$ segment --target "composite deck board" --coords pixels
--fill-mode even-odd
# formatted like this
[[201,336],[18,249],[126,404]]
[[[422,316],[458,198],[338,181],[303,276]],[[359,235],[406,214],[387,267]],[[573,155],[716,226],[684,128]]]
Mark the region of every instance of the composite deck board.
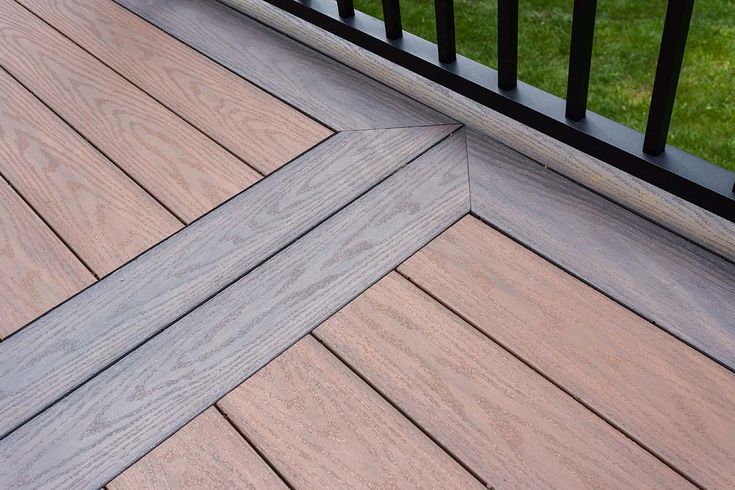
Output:
[[97,151],[9,75],[0,69],[0,171],[12,185],[98,276],[103,276],[126,261],[173,233],[183,225],[134,182]]
[[0,64],[39,98],[184,221],[188,223],[259,179],[260,175],[226,150],[120,76],[13,0],[0,0],[0,41],[3,45],[0,55]]
[[311,336],[306,336],[219,402],[219,407],[277,469],[293,487],[303,488],[482,488],[481,484],[455,461]]
[[21,0],[23,4],[119,73],[247,162],[261,173],[270,173],[328,136],[331,132],[319,124],[192,49],[110,0]]
[[0,292],[0,340],[93,282],[95,278],[85,267],[8,184],[0,177]]
[[284,490],[288,488],[268,465],[215,408],[210,408],[197,417],[106,486],[107,490],[170,489],[190,489],[199,488],[228,489],[243,488],[266,489],[280,489]]
[[[691,486],[683,478],[541,376],[397,274],[391,273],[312,332],[342,359],[493,488],[670,488]],[[251,398],[258,399],[252,388],[246,391]],[[251,421],[258,410],[248,410]]]
[[454,127],[425,128],[344,132],[336,135],[115,272],[89,289],[33,323],[0,345],[0,401],[0,437],[16,427],[224,287],[342,207],[448,134]]
[[237,11],[219,2],[203,0],[163,0],[155,2],[144,0],[115,0],[120,4],[228,68],[336,130],[383,128],[454,123],[451,119],[386,86],[262,25]]
[[728,370],[476,219],[468,216],[399,267],[400,271],[516,355],[699,484],[709,488],[734,488],[735,481],[735,376]]
[[470,132],[468,138],[470,161],[473,212],[545,257],[593,285],[613,298],[735,371],[735,265],[563,178],[498,143]]
[[242,382],[470,210],[464,134],[461,130],[400,170],[284,250],[40,414],[0,441],[0,488],[13,488],[19,486],[66,488],[100,487]]

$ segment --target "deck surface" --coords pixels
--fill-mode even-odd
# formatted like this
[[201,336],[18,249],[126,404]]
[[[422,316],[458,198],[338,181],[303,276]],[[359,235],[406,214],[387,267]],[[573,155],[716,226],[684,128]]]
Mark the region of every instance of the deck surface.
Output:
[[453,120],[213,0],[0,0],[0,309],[0,488],[483,488],[733,488],[735,482],[735,265],[546,169],[487,136],[469,132]]

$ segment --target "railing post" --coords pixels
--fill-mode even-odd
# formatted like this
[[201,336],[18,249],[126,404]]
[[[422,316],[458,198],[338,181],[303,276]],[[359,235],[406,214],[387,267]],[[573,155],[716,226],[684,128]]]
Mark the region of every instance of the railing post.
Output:
[[435,0],[435,11],[437,35],[438,55],[440,63],[450,63],[456,61],[455,30],[454,13],[453,0]]
[[510,90],[516,87],[517,83],[518,37],[518,0],[498,0],[498,87],[504,90]]
[[596,0],[575,0],[573,14],[566,101],[566,117],[575,121],[583,119],[586,114],[594,32],[596,9]]
[[339,16],[343,18],[347,18],[355,16],[354,11],[353,0],[337,0],[338,10]]
[[402,37],[402,27],[399,0],[382,0],[383,13],[386,36],[389,39],[397,39]]
[[669,0],[666,15],[662,37],[644,141],[643,151],[648,154],[655,155],[661,154],[665,148],[680,73],[684,54],[688,31],[694,4],[694,0]]

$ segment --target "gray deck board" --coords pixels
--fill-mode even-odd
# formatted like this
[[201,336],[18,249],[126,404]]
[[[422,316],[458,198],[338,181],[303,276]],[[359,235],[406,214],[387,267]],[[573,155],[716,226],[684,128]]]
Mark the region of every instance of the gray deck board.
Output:
[[0,436],[6,434],[114,361],[328,217],[449,134],[455,126],[345,132],[334,136],[236,197],[16,333],[0,344]]
[[468,147],[472,195],[472,212],[535,251],[729,368],[735,371],[735,265],[711,253],[586,189],[546,169],[518,153],[488,138],[468,131]]
[[219,63],[327,125],[337,130],[383,128],[454,123],[452,119],[384,85],[260,24],[232,8],[215,1],[199,0],[163,0],[152,2],[145,0],[115,0],[120,4]]
[[445,140],[238,281],[17,430],[0,442],[0,487],[98,488],[232,389],[468,212],[469,199],[464,130]]

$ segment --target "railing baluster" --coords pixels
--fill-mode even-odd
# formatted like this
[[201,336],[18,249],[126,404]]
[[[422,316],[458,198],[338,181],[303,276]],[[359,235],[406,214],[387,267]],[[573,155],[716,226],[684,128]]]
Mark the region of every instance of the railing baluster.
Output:
[[575,0],[574,4],[570,50],[566,103],[566,117],[577,122],[584,118],[586,113],[593,43],[596,8],[596,0]]
[[644,152],[653,155],[660,155],[665,148],[680,73],[684,54],[687,36],[693,8],[694,0],[669,0],[665,20],[648,117],[643,149]]
[[518,37],[518,0],[498,0],[498,85],[500,89],[509,90],[515,88],[517,84]]
[[402,28],[400,10],[399,0],[382,0],[383,12],[386,36],[389,39],[397,39],[402,37]]
[[453,0],[435,0],[435,11],[437,35],[437,40],[439,61],[443,63],[450,63],[456,61],[455,32],[454,11]]
[[339,16],[343,18],[347,18],[355,16],[354,11],[353,0],[337,0],[338,10]]

